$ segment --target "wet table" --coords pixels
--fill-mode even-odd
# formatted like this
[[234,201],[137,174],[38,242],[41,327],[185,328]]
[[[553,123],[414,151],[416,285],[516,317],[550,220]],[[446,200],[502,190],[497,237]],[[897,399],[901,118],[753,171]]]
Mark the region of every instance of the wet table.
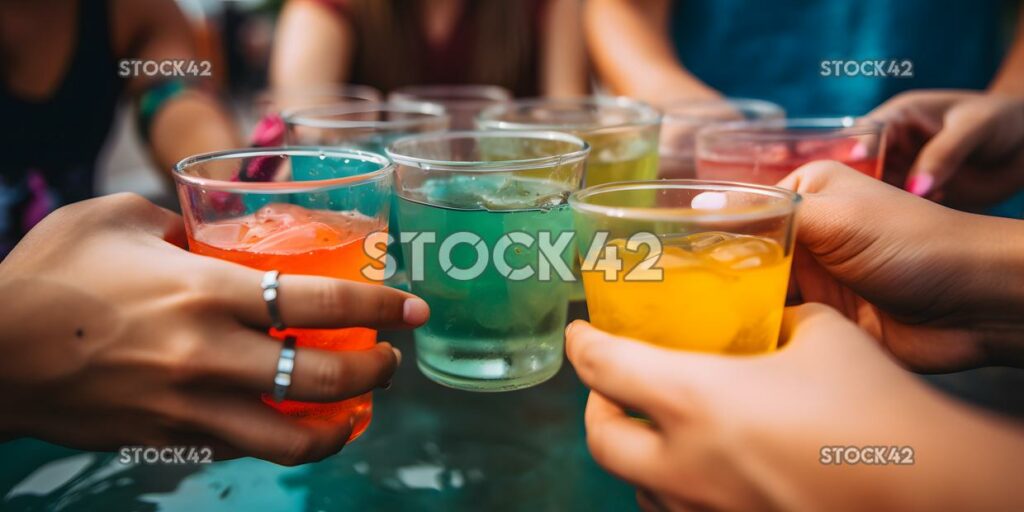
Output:
[[[319,463],[288,468],[250,458],[204,465],[122,465],[115,454],[74,451],[30,439],[1,444],[0,509],[7,511],[30,510],[243,510],[249,511],[410,510],[437,511],[469,510],[510,511],[625,511],[636,509],[634,490],[597,467],[586,450],[582,418],[587,392],[567,363],[554,379],[530,389],[506,393],[472,393],[445,388],[426,379],[417,369],[411,334],[382,331],[380,338],[402,348],[405,359],[389,391],[375,391],[374,420],[365,434],[339,454]],[[585,317],[585,306],[573,305],[571,317]]]

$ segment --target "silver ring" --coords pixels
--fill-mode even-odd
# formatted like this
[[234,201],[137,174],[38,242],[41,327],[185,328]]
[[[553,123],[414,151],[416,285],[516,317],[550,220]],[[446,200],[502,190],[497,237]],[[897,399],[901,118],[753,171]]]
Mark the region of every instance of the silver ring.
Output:
[[274,329],[281,330],[286,329],[281,317],[278,302],[278,293],[279,283],[278,279],[281,274],[276,270],[271,270],[264,274],[261,282],[262,296],[267,305],[269,316],[271,320],[271,324]]
[[277,371],[274,380],[274,387],[272,397],[275,402],[282,402],[285,398],[291,383],[291,377],[294,367],[294,362],[296,354],[296,338],[293,336],[286,336],[283,342],[277,365]]

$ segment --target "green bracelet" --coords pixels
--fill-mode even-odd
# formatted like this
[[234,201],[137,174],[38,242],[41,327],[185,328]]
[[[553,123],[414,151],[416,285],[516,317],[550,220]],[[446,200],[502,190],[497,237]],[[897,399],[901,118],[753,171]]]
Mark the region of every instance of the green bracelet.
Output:
[[178,80],[167,80],[153,85],[140,95],[138,102],[138,111],[137,116],[139,132],[143,139],[148,141],[152,122],[159,110],[170,100],[189,90],[189,85],[183,80]]

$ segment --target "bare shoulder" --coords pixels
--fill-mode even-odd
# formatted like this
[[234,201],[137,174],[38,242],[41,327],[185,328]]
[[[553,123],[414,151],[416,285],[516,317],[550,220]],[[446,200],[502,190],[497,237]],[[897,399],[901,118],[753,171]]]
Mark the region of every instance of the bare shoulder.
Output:
[[107,0],[109,13],[111,20],[112,39],[115,53],[122,57],[132,57],[144,49],[153,39],[172,38],[185,42],[189,41],[189,28],[185,17],[175,0]]

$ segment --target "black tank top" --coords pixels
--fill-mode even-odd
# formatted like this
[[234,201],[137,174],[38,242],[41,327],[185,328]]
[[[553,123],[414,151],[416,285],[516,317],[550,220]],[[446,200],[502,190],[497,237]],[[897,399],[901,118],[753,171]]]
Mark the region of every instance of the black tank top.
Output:
[[26,231],[48,210],[93,196],[96,161],[110,130],[123,84],[117,73],[117,63],[113,52],[108,0],[78,0],[77,37],[71,59],[60,84],[49,98],[36,101],[15,96],[5,86],[0,85],[0,207],[0,260]]

